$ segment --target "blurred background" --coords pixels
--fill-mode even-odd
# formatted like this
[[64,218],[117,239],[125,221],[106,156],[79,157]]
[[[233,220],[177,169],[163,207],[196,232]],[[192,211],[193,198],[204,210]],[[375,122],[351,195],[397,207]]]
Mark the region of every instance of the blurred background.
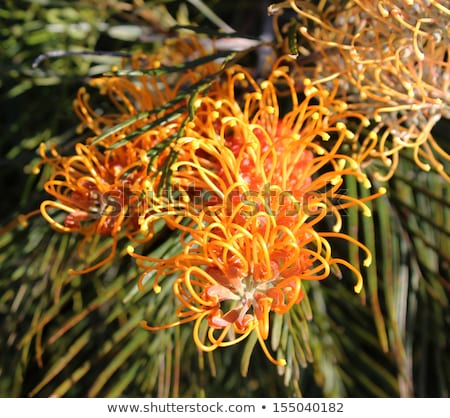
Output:
[[[243,0],[237,3],[214,0],[165,1],[73,0],[2,0],[0,7],[0,188],[0,397],[54,396],[197,397],[309,397],[447,397],[450,382],[449,337],[450,186],[437,173],[420,171],[406,152],[394,177],[389,181],[388,194],[373,203],[373,219],[362,219],[350,212],[348,226],[358,230],[377,261],[363,273],[366,279],[364,291],[358,296],[341,281],[332,279],[307,285],[308,301],[289,315],[289,336],[277,334],[277,320],[274,325],[272,347],[282,345],[293,365],[282,370],[269,363],[260,349],[246,343],[206,354],[198,352],[191,339],[191,325],[151,334],[138,326],[141,319],[172,312],[175,301],[169,293],[157,296],[136,290],[139,271],[130,257],[117,257],[112,264],[83,276],[69,276],[67,272],[76,258],[77,237],[55,233],[40,216],[32,217],[26,227],[15,222],[18,215],[36,210],[46,196],[42,188],[46,170],[38,174],[32,171],[39,158],[37,148],[44,141],[68,147],[83,139],[76,131],[78,120],[71,106],[78,90],[92,78],[120,63],[121,58],[113,53],[152,52],[165,38],[175,35],[174,25],[195,26],[205,33],[233,29],[244,37],[270,37],[271,22],[266,12],[269,1]],[[56,51],[111,51],[111,55],[61,55],[44,59],[36,69],[32,65],[39,55]],[[448,151],[450,122],[442,119],[434,129],[438,142]],[[258,55],[248,55],[244,64],[256,69]],[[162,248],[162,242],[155,242],[149,252]],[[163,240],[170,254],[171,236]]]

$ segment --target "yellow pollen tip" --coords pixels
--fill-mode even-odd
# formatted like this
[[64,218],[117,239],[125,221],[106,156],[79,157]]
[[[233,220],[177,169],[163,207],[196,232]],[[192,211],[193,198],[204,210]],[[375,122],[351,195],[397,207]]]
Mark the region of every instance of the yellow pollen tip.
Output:
[[253,98],[254,96],[255,100],[259,101],[262,100],[262,94],[259,92],[255,92]]
[[245,80],[245,74],[243,73],[240,73],[236,74],[236,76],[237,80],[241,80],[239,81]]
[[372,215],[372,213],[370,209],[366,206],[365,206],[363,210],[363,216],[367,217],[371,217]]
[[366,176],[363,181],[363,187],[367,189],[369,189],[373,186],[372,185],[370,181]]
[[222,106],[223,102],[221,100],[217,100],[219,101],[216,101],[214,105],[215,109],[220,109]]
[[313,120],[318,120],[320,115],[319,114],[318,112],[314,112],[311,116]]
[[316,150],[317,154],[320,155],[324,155],[325,153],[325,149],[321,147],[318,147]]
[[283,367],[287,365],[287,363],[285,359],[281,359],[278,361],[281,367],[282,365]]
[[338,233],[340,231],[341,227],[341,225],[339,224],[335,224],[332,229],[334,230],[332,231]]
[[387,190],[385,187],[380,187],[378,192],[383,195],[386,194]]
[[358,282],[354,287],[354,289],[355,293],[359,294],[360,293],[362,289],[363,283],[361,278],[358,278]]
[[307,78],[305,78],[304,81],[304,86],[307,87],[311,85],[312,83],[311,79]]
[[162,289],[161,286],[160,286],[156,284],[155,284],[153,288],[154,292],[157,294],[159,294],[160,293]]
[[344,159],[339,159],[338,162],[338,166],[340,170],[343,170],[344,169],[346,164],[346,160]]
[[234,119],[226,118],[222,118],[221,122],[224,124],[227,124],[225,123],[230,122],[228,123],[230,127],[234,127],[238,124],[237,123]]
[[336,124],[336,128],[339,130],[346,130],[346,125],[342,122],[337,122]]
[[267,80],[266,80],[262,82],[260,86],[261,86],[262,89],[265,89],[270,86],[271,83]]
[[365,267],[369,267],[371,265],[372,261],[372,257],[373,256],[369,255],[364,259],[363,264]]
[[202,104],[202,100],[201,99],[197,99],[196,101],[195,99],[194,106],[197,110]]
[[127,248],[127,252],[129,255],[133,254],[135,250],[133,246],[132,245],[128,245]]
[[272,114],[276,113],[275,112],[275,108],[272,106],[268,106],[266,107],[267,113]]
[[330,183],[333,185],[335,185],[339,183],[341,181],[342,177],[339,175],[331,179]]
[[40,169],[38,166],[36,166],[32,168],[32,174],[36,175],[40,173],[41,170]]
[[327,133],[322,133],[321,136],[324,141],[328,141],[330,139],[330,135]]

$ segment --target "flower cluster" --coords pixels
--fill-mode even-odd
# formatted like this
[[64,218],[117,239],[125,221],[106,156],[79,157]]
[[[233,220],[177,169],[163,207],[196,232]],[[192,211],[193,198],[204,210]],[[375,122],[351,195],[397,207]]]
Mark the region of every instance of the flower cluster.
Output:
[[441,117],[450,118],[450,67],[449,58],[450,32],[449,28],[450,8],[440,0],[426,1],[394,0],[381,1],[353,0],[344,3],[337,0],[316,5],[309,1],[288,0],[272,5],[268,10],[275,15],[284,8],[291,8],[297,13],[300,42],[297,48],[299,66],[314,83],[330,83],[331,79],[339,82],[340,95],[347,103],[349,107],[363,114],[372,121],[379,136],[377,147],[371,151],[370,157],[382,160],[389,169],[384,178],[392,176],[398,161],[398,152],[405,148],[413,148],[416,164],[426,171],[433,167],[445,178],[450,179],[443,165],[450,157],[434,140],[431,130]]
[[[179,302],[175,321],[164,324],[142,324],[152,332],[193,321],[193,337],[198,348],[207,351],[236,344],[255,332],[262,348],[269,360],[278,365],[287,364],[283,358],[275,359],[266,346],[272,316],[288,314],[304,297],[304,280],[325,280],[337,264],[355,274],[355,292],[361,291],[363,279],[359,267],[336,255],[330,240],[342,240],[365,253],[363,265],[371,264],[371,254],[365,245],[343,231],[343,215],[348,207],[360,207],[364,216],[372,216],[365,202],[384,194],[383,187],[364,198],[347,195],[342,186],[346,177],[353,177],[369,190],[372,186],[358,159],[342,151],[345,144],[355,142],[365,131],[368,152],[373,149],[378,137],[376,131],[367,132],[370,123],[365,115],[349,108],[338,96],[339,84],[328,85],[294,77],[295,59],[281,57],[265,80],[256,80],[243,66],[209,62],[196,72],[186,66],[181,77],[172,77],[173,61],[170,67],[154,57],[140,55],[131,59],[132,70],[123,75],[120,70],[92,82],[110,101],[110,110],[99,111],[84,88],[80,92],[74,106],[84,126],[96,135],[75,146],[73,155],[63,156],[53,147],[41,146],[42,161],[52,170],[44,189],[56,200],[45,200],[41,206],[42,214],[57,231],[82,234],[81,249],[98,235],[112,238],[110,254],[97,263],[77,272],[86,273],[107,264],[113,258],[120,238],[126,239],[128,250],[144,271],[139,282],[141,288],[152,277],[156,294],[171,277],[173,292]],[[161,221],[180,234],[182,252],[158,259],[138,252],[136,246],[153,238],[154,224]],[[184,43],[186,50],[185,60],[206,56],[198,40],[190,39]],[[194,88],[195,94],[184,93]]]
[[[362,276],[357,268],[344,259],[334,257],[329,238],[342,239],[362,249],[366,254],[364,265],[370,265],[371,255],[363,244],[342,232],[341,210],[354,205],[361,207],[365,215],[371,215],[363,200],[340,193],[344,177],[353,176],[369,188],[370,183],[355,160],[339,152],[342,143],[355,134],[326,109],[334,100],[331,93],[321,88],[309,89],[303,99],[299,101],[294,81],[289,77],[290,67],[279,62],[266,80],[258,84],[242,67],[234,66],[225,71],[224,82],[212,87],[208,94],[197,99],[195,116],[187,125],[185,135],[177,144],[179,148],[188,147],[190,156],[173,164],[172,183],[184,198],[181,212],[185,220],[183,224],[167,219],[169,226],[182,232],[183,252],[164,260],[138,255],[131,246],[128,252],[138,259],[145,271],[141,277],[141,287],[149,276],[154,276],[154,291],[160,292],[160,281],[171,275],[175,276],[173,290],[180,302],[176,321],[162,325],[144,325],[148,330],[158,330],[194,321],[194,341],[205,352],[237,343],[254,331],[267,357],[276,364],[285,364],[283,359],[275,360],[266,348],[271,314],[284,314],[301,301],[303,294],[302,280],[320,280],[329,277],[332,264],[341,264],[356,274],[355,292],[362,289]],[[315,230],[328,215],[335,221],[331,230]],[[160,214],[147,216],[143,221],[152,223]],[[282,117],[280,95],[288,109]],[[236,98],[237,91],[245,91],[241,101]],[[206,326],[207,342],[201,335]],[[382,189],[368,199],[382,194]]]

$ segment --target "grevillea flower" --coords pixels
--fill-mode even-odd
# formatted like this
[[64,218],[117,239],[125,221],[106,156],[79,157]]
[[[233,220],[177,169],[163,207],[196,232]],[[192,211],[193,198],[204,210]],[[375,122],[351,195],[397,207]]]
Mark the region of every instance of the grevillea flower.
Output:
[[[334,256],[329,238],[342,239],[358,247],[367,254],[363,264],[370,265],[371,257],[366,247],[355,239],[341,232],[342,223],[341,210],[354,205],[362,207],[364,215],[371,216],[363,201],[339,192],[345,175],[354,176],[369,188],[370,184],[353,159],[338,152],[344,140],[354,135],[342,122],[330,119],[328,109],[321,104],[331,96],[325,89],[310,89],[306,98],[300,102],[287,66],[278,65],[268,79],[259,84],[239,66],[227,70],[225,86],[211,86],[210,95],[198,98],[196,115],[186,128],[186,136],[177,143],[180,148],[187,144],[190,156],[173,164],[173,183],[185,198],[182,206],[185,223],[167,221],[170,226],[182,232],[183,253],[162,260],[136,254],[131,246],[129,250],[145,270],[140,281],[141,287],[149,276],[154,276],[154,291],[160,292],[160,281],[171,274],[175,276],[173,290],[180,303],[175,322],[163,325],[143,325],[148,329],[154,331],[194,321],[193,337],[196,344],[203,352],[236,344],[255,332],[266,355],[275,364],[284,365],[286,360],[273,358],[265,344],[270,332],[270,314],[286,314],[295,305],[301,302],[303,295],[302,280],[321,280],[329,277],[331,265],[341,264],[356,274],[355,291],[362,289],[362,277],[359,269],[345,260]],[[318,225],[330,214],[336,222],[330,231],[319,229]],[[281,84],[284,102],[290,102],[284,116],[280,115],[280,92],[275,84]],[[246,91],[242,102],[237,101],[235,95],[237,90]],[[158,214],[152,214],[146,220],[151,223]]]
[[[112,237],[113,241],[111,245],[110,254],[101,261],[77,273],[84,273],[95,269],[112,260],[121,231],[132,241],[140,241],[139,215],[147,210],[146,203],[139,192],[147,176],[149,160],[143,150],[135,149],[131,143],[114,150],[102,152],[96,147],[78,143],[75,147],[75,155],[61,156],[53,146],[48,154],[46,148],[42,143],[40,150],[43,164],[50,165],[52,172],[44,186],[44,190],[57,200],[46,200],[41,203],[41,214],[55,230],[62,232],[80,233],[84,238],[79,247],[81,254],[85,246],[95,236]],[[152,238],[149,233],[144,239]]]
[[371,119],[375,126],[374,132],[378,133],[378,146],[370,152],[370,157],[382,160],[389,169],[384,178],[389,178],[393,173],[397,164],[399,150],[412,147],[416,164],[426,171],[432,166],[449,180],[443,165],[450,157],[434,140],[431,130],[441,117],[450,118],[450,32],[448,26],[450,11],[447,3],[439,0],[427,1],[395,0],[382,1],[352,0],[343,5],[341,1],[322,2],[317,6],[311,2],[289,0],[271,5],[269,11],[275,14],[283,8],[291,8],[298,14],[299,26],[298,64],[313,83],[339,83],[339,95],[348,103],[349,109],[354,109]]
[[[106,96],[111,105],[108,109],[103,102],[100,112],[96,106],[91,104],[92,97],[84,87],[80,89],[74,104],[75,111],[81,120],[79,129],[90,128],[97,136],[102,135],[101,144],[110,145],[122,139],[128,134],[132,134],[133,137],[145,142],[146,147],[150,148],[156,144],[152,139],[153,127],[165,126],[167,139],[175,135],[188,115],[186,107],[189,96],[188,89],[221,69],[221,65],[213,61],[205,62],[192,68],[186,67],[186,62],[201,58],[212,52],[205,49],[198,37],[188,37],[169,40],[153,54],[134,54],[129,62],[124,60],[121,71],[117,68],[109,75],[93,78],[90,82],[91,87],[97,88],[101,96]],[[91,141],[100,142],[95,136]]]
[[[77,143],[74,155],[63,156],[52,146],[48,154],[45,146],[41,145],[42,164],[47,164],[51,169],[50,177],[45,184],[45,190],[57,200],[45,200],[41,205],[41,214],[58,231],[80,233],[84,238],[80,245],[80,255],[93,237],[106,236],[113,238],[109,255],[99,262],[75,273],[83,273],[94,270],[110,261],[114,255],[119,236],[125,236],[134,243],[151,240],[154,226],[141,221],[141,217],[150,215],[161,206],[168,205],[165,196],[159,196],[163,181],[163,174],[174,155],[171,145],[180,133],[188,117],[187,103],[189,95],[180,90],[192,86],[220,68],[220,64],[207,62],[198,69],[185,69],[181,75],[173,73],[177,65],[182,65],[187,60],[194,60],[204,56],[206,52],[196,37],[169,42],[152,56],[140,54],[133,56],[130,69],[121,74],[117,68],[117,75],[94,78],[90,84],[99,88],[101,94],[108,97],[111,106],[103,105],[106,109],[100,110],[92,105],[85,88],[80,88],[74,107],[82,122],[80,128],[88,128],[96,134],[84,143]],[[182,158],[184,151],[179,149],[175,157]],[[124,68],[129,65],[124,61]]]

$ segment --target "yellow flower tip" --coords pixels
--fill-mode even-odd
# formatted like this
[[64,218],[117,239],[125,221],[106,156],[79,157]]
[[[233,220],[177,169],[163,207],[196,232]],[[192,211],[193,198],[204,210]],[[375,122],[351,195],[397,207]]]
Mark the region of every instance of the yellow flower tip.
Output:
[[194,101],[194,108],[199,109],[197,108],[201,107],[202,103],[202,100],[200,99],[198,99]]
[[305,87],[308,87],[312,85],[312,80],[308,78],[305,78],[303,83]]
[[262,94],[259,92],[255,92],[253,96],[256,99],[254,100],[261,101],[262,99]]
[[275,112],[275,108],[272,106],[267,106],[266,109],[267,113],[270,114],[274,114]]
[[371,217],[372,215],[372,213],[370,209],[366,206],[364,206],[363,212],[363,216],[367,217]]
[[346,160],[342,158],[338,160],[337,164],[339,169],[342,170],[344,169],[346,164]]
[[223,103],[221,100],[217,100],[214,105],[215,109],[220,109],[222,107]]
[[382,195],[386,194],[387,190],[385,187],[380,187],[378,191],[378,193]]
[[362,122],[363,126],[367,128],[369,125],[370,127],[370,120],[368,118],[364,118]]
[[337,122],[336,124],[336,128],[339,130],[345,130],[347,129],[345,124],[342,122]]
[[320,116],[318,112],[314,112],[311,116],[313,120],[318,120]]
[[377,140],[378,138],[378,136],[376,132],[372,131],[371,131],[368,136],[369,138],[369,139],[373,140]]
[[427,172],[429,172],[431,170],[431,166],[428,164],[422,164],[422,169]]
[[366,176],[363,181],[363,187],[367,189],[370,189],[372,187],[372,183],[370,181]]
[[345,134],[347,139],[353,139],[355,137],[354,133],[348,130],[347,130]]
[[340,223],[336,223],[332,228],[334,233],[335,231],[336,233],[340,232],[342,224]]
[[127,248],[127,253],[130,255],[134,253],[135,249],[132,245],[128,245]]
[[260,85],[263,90],[269,87],[271,83],[267,80],[266,80],[264,81],[260,84]]
[[119,71],[119,67],[117,65],[113,65],[111,68],[112,73],[113,72],[117,72]]
[[284,359],[279,359],[278,361],[279,365],[283,367],[287,365],[287,361]]
[[339,175],[337,176],[336,176],[333,178],[332,178],[330,182],[333,186],[337,184],[341,181],[342,177]]
[[355,293],[359,294],[361,291],[363,286],[363,282],[361,278],[359,277],[358,276],[358,281],[356,285],[355,284],[354,289]]
[[220,116],[220,113],[217,111],[213,111],[211,114],[212,119],[213,121],[217,120]]
[[235,119],[227,117],[221,119],[222,124],[227,124],[227,122],[230,127],[236,127],[237,125],[237,123]]
[[159,284],[154,284],[153,289],[156,294],[159,294],[160,293],[162,289],[161,286],[157,285]]
[[32,169],[32,174],[37,175],[39,174],[41,170],[40,171],[40,167],[36,165],[36,167],[35,165]]
[[314,87],[306,88],[305,88],[304,92],[307,97],[310,96],[314,95],[318,90],[313,86]]
[[378,114],[377,113],[374,117],[374,119],[376,123],[380,123],[382,120],[381,116]]
[[355,160],[351,159],[353,160],[350,160],[350,166],[353,170],[357,170],[359,167],[359,163]]
[[321,134],[322,140],[324,141],[328,141],[330,139],[330,135],[327,133],[325,132]]
[[365,267],[369,267],[372,263],[372,257],[370,253],[364,260],[363,262],[363,266]]
[[160,68],[161,64],[162,63],[158,60],[154,60],[156,61],[153,61],[153,67],[156,68]]
[[237,80],[242,81],[246,79],[244,78],[246,78],[244,73],[237,73],[236,76]]
[[325,149],[322,147],[317,147],[316,149],[316,153],[319,155],[324,155],[325,153]]

